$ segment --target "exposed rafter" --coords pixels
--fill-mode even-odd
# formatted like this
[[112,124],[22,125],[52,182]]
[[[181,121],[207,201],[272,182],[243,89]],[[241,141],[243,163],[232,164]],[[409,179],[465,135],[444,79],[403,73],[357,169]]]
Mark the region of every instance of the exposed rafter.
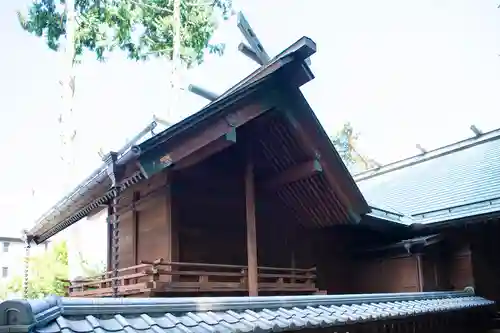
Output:
[[295,182],[299,180],[313,176],[314,174],[322,172],[322,168],[319,160],[315,159],[294,166],[284,171],[278,175],[266,180],[261,181],[262,187],[268,190],[274,190],[278,189],[284,185]]

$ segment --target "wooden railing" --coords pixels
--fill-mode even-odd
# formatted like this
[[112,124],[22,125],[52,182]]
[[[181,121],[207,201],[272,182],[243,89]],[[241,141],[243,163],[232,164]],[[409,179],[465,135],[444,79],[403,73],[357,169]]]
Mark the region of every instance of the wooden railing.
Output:
[[[150,292],[159,293],[202,293],[239,292],[244,293],[248,291],[247,266],[232,265],[176,262],[167,263],[160,259],[153,262],[142,262],[141,264],[125,268],[119,269],[117,278],[112,278],[112,272],[107,272],[100,276],[90,278],[83,280],[72,281],[69,290],[69,295],[74,297],[95,296],[110,296],[112,292],[112,283],[116,279],[120,296],[143,294]],[[315,285],[315,268],[309,269],[279,268],[273,267],[258,267],[259,291],[271,293],[312,293],[317,291]]]

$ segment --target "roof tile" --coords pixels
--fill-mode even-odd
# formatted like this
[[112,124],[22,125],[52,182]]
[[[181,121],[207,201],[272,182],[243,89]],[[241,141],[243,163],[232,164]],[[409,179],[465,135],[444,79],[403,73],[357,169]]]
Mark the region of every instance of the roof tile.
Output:
[[[241,298],[188,299],[112,299],[88,300],[69,299],[49,300],[43,306],[31,308],[34,312],[32,333],[170,333],[261,333],[343,325],[369,321],[412,316],[418,313],[462,310],[474,307],[489,307],[495,303],[465,292],[442,292],[435,293],[306,296]],[[0,304],[0,314],[6,311],[10,311],[16,306],[23,307],[30,303],[8,301]],[[198,311],[201,302],[208,311]],[[27,322],[27,318],[16,318],[18,322]],[[31,313],[19,311],[18,313]]]

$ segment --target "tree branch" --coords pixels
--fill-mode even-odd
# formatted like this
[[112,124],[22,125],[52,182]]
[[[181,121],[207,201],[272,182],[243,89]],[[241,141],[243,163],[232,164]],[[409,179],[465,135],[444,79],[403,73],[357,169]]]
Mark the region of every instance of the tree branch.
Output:
[[126,0],[129,1],[131,3],[136,4],[136,5],[148,8],[153,9],[160,11],[168,12],[169,13],[173,13],[173,11],[167,8],[159,7],[155,5],[147,4],[145,4],[145,3],[133,0]]

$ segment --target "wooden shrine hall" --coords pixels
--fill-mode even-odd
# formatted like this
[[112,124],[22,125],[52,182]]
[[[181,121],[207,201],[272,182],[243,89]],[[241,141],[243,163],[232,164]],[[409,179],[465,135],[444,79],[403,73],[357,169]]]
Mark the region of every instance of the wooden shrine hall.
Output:
[[299,88],[314,77],[305,60],[317,50],[313,41],[304,37],[195,114],[151,136],[141,134],[130,144],[106,157],[104,164],[41,218],[33,229],[27,232],[27,243],[41,243],[80,220],[108,210],[108,271],[99,276],[73,280],[68,290],[69,298],[50,297],[43,300],[16,300],[0,303],[0,325],[9,331],[46,333],[69,332],[130,332],[150,330],[157,332],[260,332],[293,331],[352,332],[484,332],[492,326],[496,303],[475,294],[469,283],[476,276],[462,258],[471,257],[464,249],[463,233],[453,236],[408,227],[405,216],[387,207],[368,205]]
[[124,151],[110,154],[104,166],[44,217],[29,234],[30,239],[38,244],[84,217],[108,207],[110,217],[108,266],[110,272],[99,278],[73,282],[69,293],[73,296],[150,295],[244,295],[307,294],[322,292],[316,285],[317,269],[315,255],[310,250],[319,229],[335,225],[356,224],[369,208],[319,122],[298,88],[314,77],[304,60],[316,51],[314,42],[307,38],[302,38],[276,57],[267,65],[260,68],[200,111],[151,138]]

